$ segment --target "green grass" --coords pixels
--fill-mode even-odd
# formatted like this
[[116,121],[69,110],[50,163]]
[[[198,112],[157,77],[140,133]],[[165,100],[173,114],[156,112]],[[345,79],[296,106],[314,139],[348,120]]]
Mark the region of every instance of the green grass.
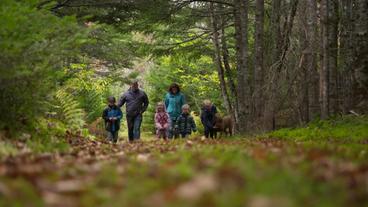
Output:
[[357,142],[368,141],[368,117],[366,116],[358,117],[348,116],[341,117],[324,121],[315,121],[311,123],[306,127],[302,128],[286,128],[275,131],[268,134],[268,136],[273,137],[288,139],[299,141],[306,141],[310,140],[317,141],[324,141],[329,140],[341,142]]

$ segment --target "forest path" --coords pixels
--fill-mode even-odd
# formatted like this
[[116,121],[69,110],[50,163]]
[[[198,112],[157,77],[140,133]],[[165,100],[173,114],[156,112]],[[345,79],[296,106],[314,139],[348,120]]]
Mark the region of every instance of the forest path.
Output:
[[122,142],[114,145],[101,141],[92,141],[76,135],[66,138],[73,148],[67,153],[22,154],[2,160],[0,166],[0,206],[81,206],[245,206],[345,206],[348,202],[350,206],[363,206],[367,203],[368,163],[355,161],[347,157],[338,156],[338,145],[331,147],[287,141],[274,138],[262,139],[245,139],[233,138],[210,140],[204,140],[198,137],[186,140],[164,141],[160,140],[144,141],[134,143]]

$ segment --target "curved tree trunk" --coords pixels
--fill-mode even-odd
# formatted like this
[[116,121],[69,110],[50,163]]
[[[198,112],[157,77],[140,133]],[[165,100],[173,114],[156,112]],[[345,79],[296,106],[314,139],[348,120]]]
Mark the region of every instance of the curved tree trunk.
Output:
[[228,92],[225,80],[224,69],[222,63],[221,57],[221,53],[219,39],[219,26],[218,28],[219,23],[217,15],[215,14],[215,10],[214,3],[211,2],[210,5],[211,21],[212,33],[213,31],[212,40],[215,49],[214,56],[214,62],[216,66],[220,83],[221,93],[224,100],[224,105],[229,115],[232,111],[232,106]]
[[230,93],[233,97],[234,98],[229,100],[232,105],[232,110],[231,114],[236,124],[237,120],[237,115],[236,115],[238,110],[237,107],[238,97],[236,89],[236,85],[233,77],[232,70],[230,64],[230,58],[227,44],[227,40],[225,32],[225,28],[226,22],[224,17],[221,17],[221,46],[223,65],[224,63],[225,74],[230,92]]

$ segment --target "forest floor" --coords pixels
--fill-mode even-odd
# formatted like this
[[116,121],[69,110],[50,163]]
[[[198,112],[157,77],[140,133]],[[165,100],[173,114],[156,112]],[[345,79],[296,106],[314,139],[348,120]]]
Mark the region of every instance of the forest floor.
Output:
[[112,144],[99,140],[90,140],[80,136],[68,134],[66,138],[71,147],[66,153],[21,153],[3,158],[0,163],[0,206],[119,206],[232,206],[268,207],[307,206],[368,206],[368,200],[368,138],[347,142],[340,139],[326,139],[304,140],[289,138],[275,138],[272,134],[265,137],[243,138],[237,137],[211,140],[196,136],[185,140],[181,139],[168,141],[146,138],[142,141],[133,143],[121,141],[117,144]]

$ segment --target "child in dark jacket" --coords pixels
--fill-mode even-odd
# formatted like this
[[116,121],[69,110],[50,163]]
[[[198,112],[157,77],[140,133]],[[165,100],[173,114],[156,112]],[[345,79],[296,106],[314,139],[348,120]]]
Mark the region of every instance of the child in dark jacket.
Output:
[[122,118],[122,112],[120,108],[116,105],[116,101],[115,97],[109,97],[108,100],[108,106],[104,109],[102,117],[105,121],[105,128],[107,132],[108,137],[107,138],[108,140],[114,142],[112,143],[116,143],[118,138],[118,132],[120,128],[120,121]]
[[204,106],[203,106],[201,114],[201,121],[204,127],[205,137],[208,138],[214,138],[216,133],[214,128],[216,120],[216,115],[217,111],[216,107],[212,104],[210,100],[205,100],[203,103]]
[[179,117],[176,123],[177,127],[182,138],[187,138],[190,134],[191,136],[192,131],[195,132],[197,131],[195,122],[193,118],[190,114],[190,107],[188,104],[184,104],[182,107],[182,113]]

